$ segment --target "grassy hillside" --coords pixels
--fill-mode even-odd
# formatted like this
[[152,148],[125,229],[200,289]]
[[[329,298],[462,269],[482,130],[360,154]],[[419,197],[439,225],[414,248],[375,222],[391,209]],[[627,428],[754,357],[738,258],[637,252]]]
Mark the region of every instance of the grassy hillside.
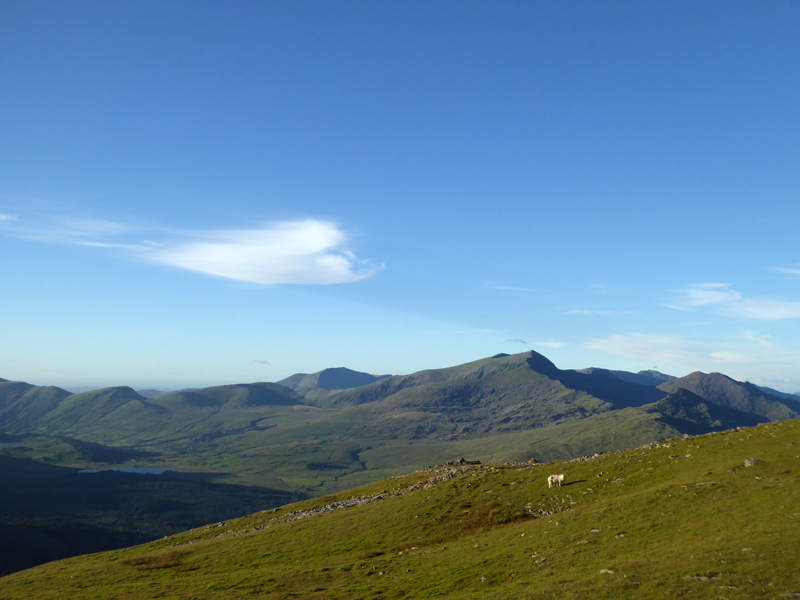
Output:
[[68,391],[52,386],[45,387],[37,386],[22,382],[12,382],[5,380],[0,380],[0,423],[4,431],[11,433],[20,433],[30,431],[41,418],[56,408],[66,398],[72,394]]
[[[74,598],[320,598],[599,598],[794,598],[800,591],[796,549],[800,541],[800,423],[788,421],[646,446],[584,460],[542,465],[454,465],[424,470],[355,490],[209,526],[138,547],[48,564],[0,579],[0,597],[5,599]],[[546,476],[557,471],[565,475],[564,487],[547,489]]]

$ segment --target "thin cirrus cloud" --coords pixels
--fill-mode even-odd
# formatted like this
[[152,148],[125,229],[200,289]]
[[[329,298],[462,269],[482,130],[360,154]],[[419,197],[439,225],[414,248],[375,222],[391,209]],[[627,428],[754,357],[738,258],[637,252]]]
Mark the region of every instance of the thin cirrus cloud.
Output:
[[733,318],[770,321],[800,318],[800,302],[777,300],[744,298],[742,294],[732,288],[730,283],[705,283],[674,291],[679,295],[677,301],[666,306],[679,310],[689,311],[701,308],[708,308],[721,315]]
[[738,369],[743,376],[754,378],[773,372],[777,374],[790,365],[796,365],[800,355],[771,341],[768,336],[760,336],[750,333],[728,340],[711,342],[674,334],[659,334],[630,333],[614,335],[601,339],[592,339],[584,344],[584,348],[639,361],[643,356],[657,364],[690,370],[715,371],[719,370],[725,372],[733,368]]
[[794,276],[800,276],[800,267],[774,267],[770,270]]
[[[243,282],[267,285],[295,284],[320,285],[355,282],[371,276],[383,269],[384,265],[358,259],[348,246],[350,236],[334,223],[318,219],[264,223],[252,228],[209,231],[150,231],[159,241],[132,239],[145,233],[145,229],[98,219],[62,219],[30,224],[22,222],[10,229],[12,235],[32,241],[70,244],[121,251],[127,256],[149,262]],[[17,220],[13,215],[4,215],[1,221],[7,224]]]

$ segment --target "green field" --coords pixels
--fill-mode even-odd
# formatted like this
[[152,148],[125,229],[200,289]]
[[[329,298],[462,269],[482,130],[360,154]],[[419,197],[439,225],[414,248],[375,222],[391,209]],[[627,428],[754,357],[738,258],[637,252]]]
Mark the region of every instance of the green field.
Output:
[[[52,563],[0,579],[1,599],[72,598],[398,598],[421,597],[478,598],[791,598],[800,593],[800,570],[797,565],[800,540],[800,423],[794,420],[664,442],[575,461],[535,465],[503,464],[452,466],[427,469],[353,490],[201,528],[138,547]],[[566,475],[564,487],[547,489],[546,476],[557,471]],[[359,505],[335,507],[351,498],[362,498]]]

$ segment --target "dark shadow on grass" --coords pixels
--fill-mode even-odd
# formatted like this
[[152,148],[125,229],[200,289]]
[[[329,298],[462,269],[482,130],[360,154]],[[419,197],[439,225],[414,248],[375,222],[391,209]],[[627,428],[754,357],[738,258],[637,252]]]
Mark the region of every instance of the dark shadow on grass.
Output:
[[586,480],[574,480],[576,481],[572,481],[563,483],[561,487],[566,487],[577,484],[581,483],[585,483],[588,481]]

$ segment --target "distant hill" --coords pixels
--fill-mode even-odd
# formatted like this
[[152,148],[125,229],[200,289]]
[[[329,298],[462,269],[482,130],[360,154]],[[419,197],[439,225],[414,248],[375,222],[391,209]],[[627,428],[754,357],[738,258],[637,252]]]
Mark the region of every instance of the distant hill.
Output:
[[289,406],[303,403],[301,396],[276,383],[253,383],[218,386],[187,391],[175,392],[161,396],[152,401],[155,405],[175,410],[185,409],[191,407],[243,408],[265,406]]
[[800,402],[773,396],[764,392],[752,384],[738,382],[720,373],[709,373],[695,372],[687,376],[658,386],[659,389],[672,393],[681,388],[691,391],[706,400],[721,406],[735,409],[747,413],[764,417],[770,420],[794,419],[800,416]]
[[[242,431],[249,426],[255,428],[252,411],[269,407],[287,407],[304,403],[301,397],[283,386],[272,383],[261,383],[220,386],[184,392],[175,392],[159,397],[148,399],[127,386],[107,388],[74,395],[57,388],[38,388],[22,383],[0,383],[0,394],[5,387],[8,407],[0,412],[0,432],[15,433],[37,433],[51,435],[65,435],[106,444],[136,444],[147,439],[180,435],[200,435],[229,430]],[[18,399],[10,390],[17,390]],[[27,418],[18,418],[20,413]]]
[[29,431],[42,417],[58,407],[63,400],[72,394],[60,388],[51,386],[45,387],[35,386],[27,383],[2,380],[0,384],[0,430],[10,432],[22,432]]
[[367,385],[388,377],[390,375],[374,375],[345,368],[341,367],[338,368],[329,368],[313,374],[307,374],[301,373],[293,375],[277,383],[285,386],[299,394],[311,400],[323,397],[330,391],[351,389]]

